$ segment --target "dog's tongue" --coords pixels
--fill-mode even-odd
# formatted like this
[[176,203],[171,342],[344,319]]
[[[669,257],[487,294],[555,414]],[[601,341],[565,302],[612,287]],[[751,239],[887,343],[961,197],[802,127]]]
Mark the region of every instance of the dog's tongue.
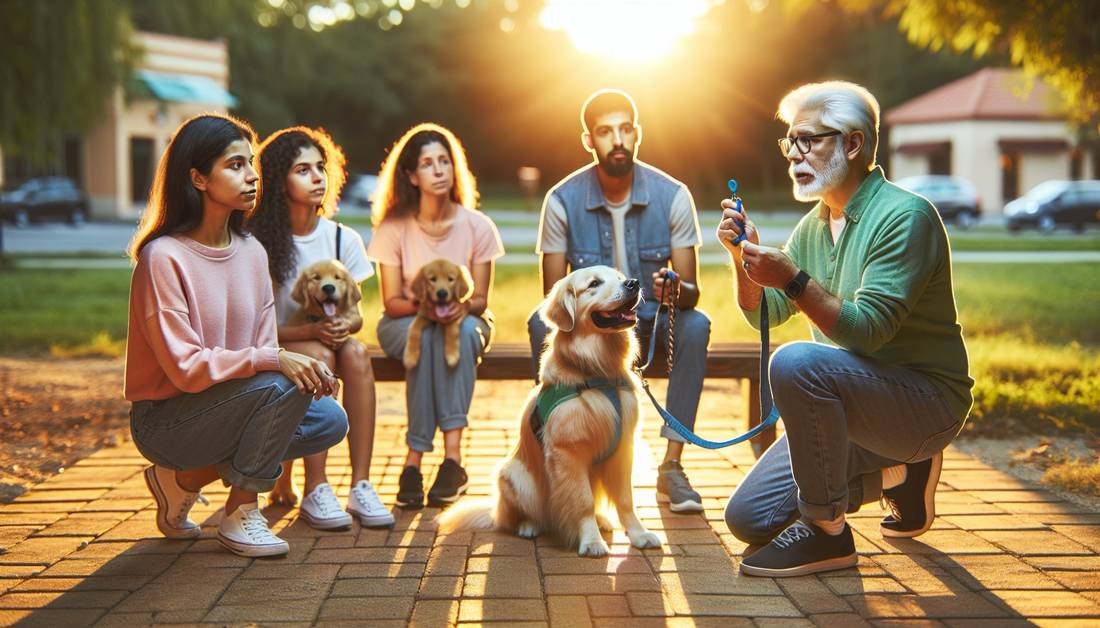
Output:
[[321,303],[322,308],[325,316],[333,316],[336,312],[336,304],[330,301],[326,301]]
[[449,306],[445,305],[435,305],[434,309],[436,317],[441,319],[446,318],[449,313]]

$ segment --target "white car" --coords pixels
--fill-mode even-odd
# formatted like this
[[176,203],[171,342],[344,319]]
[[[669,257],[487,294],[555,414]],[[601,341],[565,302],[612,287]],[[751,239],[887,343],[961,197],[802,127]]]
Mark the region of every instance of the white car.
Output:
[[981,200],[972,184],[968,181],[959,177],[943,175],[921,175],[904,178],[895,182],[897,185],[925,197],[935,206],[944,222],[951,222],[965,229],[973,226],[979,221],[981,214]]

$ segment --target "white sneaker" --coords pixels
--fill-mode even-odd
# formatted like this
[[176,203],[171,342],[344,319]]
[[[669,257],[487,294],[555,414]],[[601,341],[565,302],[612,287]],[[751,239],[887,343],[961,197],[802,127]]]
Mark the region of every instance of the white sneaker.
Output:
[[362,527],[392,527],[395,523],[395,519],[392,513],[384,507],[373,486],[368,480],[362,480],[352,486],[348,499],[347,512],[358,516]]
[[329,530],[350,527],[353,521],[352,516],[343,510],[331,486],[327,483],[321,483],[309,494],[303,500],[300,507],[300,514],[312,528],[323,530]]
[[158,465],[151,465],[144,470],[144,479],[157,504],[156,523],[159,531],[167,538],[182,539],[198,538],[201,534],[201,527],[187,516],[196,501],[209,502],[198,492],[187,491],[178,485],[175,471]]
[[261,557],[286,555],[289,551],[289,544],[271,532],[266,519],[260,511],[257,502],[240,505],[234,513],[226,515],[219,526],[218,539],[221,544],[235,554],[247,557]]

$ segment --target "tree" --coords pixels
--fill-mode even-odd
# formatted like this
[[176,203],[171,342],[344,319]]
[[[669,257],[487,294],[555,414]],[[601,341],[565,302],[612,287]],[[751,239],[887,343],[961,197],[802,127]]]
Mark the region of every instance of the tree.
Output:
[[0,144],[8,154],[41,162],[51,157],[64,135],[80,133],[90,128],[119,83],[129,74],[134,52],[130,44],[130,32],[126,3],[121,0],[0,0],[0,100]]
[[[1005,54],[1031,76],[1043,78],[1062,94],[1070,116],[1080,122],[1095,122],[1100,106],[1100,3],[1094,0],[840,0],[849,11],[878,10],[881,15],[898,18],[899,27],[913,43],[934,51],[949,49],[959,53],[969,51],[977,58],[992,54]],[[808,0],[789,0],[792,4],[804,5]]]

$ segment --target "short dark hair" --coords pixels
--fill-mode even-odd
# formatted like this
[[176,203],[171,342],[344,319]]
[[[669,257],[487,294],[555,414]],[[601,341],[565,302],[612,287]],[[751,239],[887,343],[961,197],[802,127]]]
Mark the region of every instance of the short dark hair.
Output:
[[632,124],[636,123],[638,115],[636,106],[633,100],[626,92],[616,89],[601,89],[589,96],[581,107],[581,121],[586,132],[591,132],[595,119],[610,112],[625,112],[630,114]]

